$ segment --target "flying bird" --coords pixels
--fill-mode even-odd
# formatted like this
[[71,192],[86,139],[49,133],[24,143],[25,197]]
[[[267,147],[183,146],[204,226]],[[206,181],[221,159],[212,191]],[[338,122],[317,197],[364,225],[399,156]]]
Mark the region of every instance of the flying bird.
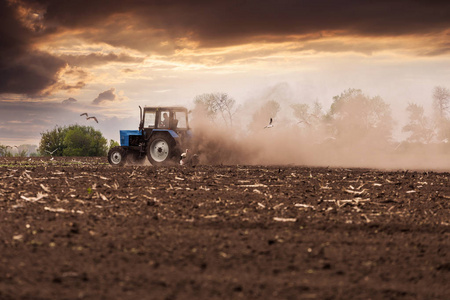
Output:
[[55,151],[59,148],[54,149],[52,152],[51,152],[47,150],[44,151],[48,153],[51,155],[55,152],[57,152]]
[[97,118],[94,116],[90,117],[89,118],[88,113],[83,113],[79,115],[82,116],[86,116],[86,118],[87,120],[92,119],[96,121],[96,123],[99,123]]
[[273,127],[272,122],[272,118],[270,118],[270,120],[269,124],[264,127],[264,129],[268,128],[272,128]]
[[87,120],[92,119],[96,121],[98,123],[99,123],[96,117],[94,116],[92,117],[87,117]]

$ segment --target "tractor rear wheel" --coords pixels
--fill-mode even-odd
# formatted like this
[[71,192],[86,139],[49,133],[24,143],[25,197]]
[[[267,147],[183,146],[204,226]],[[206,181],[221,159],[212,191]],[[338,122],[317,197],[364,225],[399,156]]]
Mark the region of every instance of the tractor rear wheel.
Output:
[[119,146],[117,146],[113,148],[108,152],[108,162],[113,166],[122,166],[124,165],[126,161],[127,151],[121,147]]
[[166,164],[171,161],[176,151],[176,144],[174,140],[166,135],[162,134],[156,134],[150,138],[147,149],[147,154],[148,158],[152,165],[162,165]]

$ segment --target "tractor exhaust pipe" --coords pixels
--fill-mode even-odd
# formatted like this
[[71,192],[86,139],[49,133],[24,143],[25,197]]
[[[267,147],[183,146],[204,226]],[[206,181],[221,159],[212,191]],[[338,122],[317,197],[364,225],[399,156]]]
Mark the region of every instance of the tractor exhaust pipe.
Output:
[[140,117],[139,130],[142,131],[143,129],[143,115],[142,108],[143,107],[139,106],[140,112]]

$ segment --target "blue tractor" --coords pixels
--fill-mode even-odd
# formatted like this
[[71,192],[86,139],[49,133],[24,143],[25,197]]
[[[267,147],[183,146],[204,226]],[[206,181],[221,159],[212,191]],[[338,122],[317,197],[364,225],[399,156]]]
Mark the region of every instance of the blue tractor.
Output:
[[179,160],[183,149],[187,147],[192,134],[188,122],[188,110],[183,107],[144,107],[144,110],[140,107],[140,119],[139,130],[120,130],[120,146],[115,147],[110,150],[108,154],[108,161],[113,166],[121,166],[127,162],[134,162],[139,163],[148,158],[152,165],[164,165]]

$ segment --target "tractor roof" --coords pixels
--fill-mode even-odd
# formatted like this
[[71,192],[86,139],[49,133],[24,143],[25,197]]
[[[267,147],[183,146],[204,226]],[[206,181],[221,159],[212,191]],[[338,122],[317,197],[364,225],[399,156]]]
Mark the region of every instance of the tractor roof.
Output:
[[163,106],[153,107],[145,106],[144,109],[147,110],[181,110],[186,111],[188,110],[184,107],[178,106],[167,106],[161,107]]

